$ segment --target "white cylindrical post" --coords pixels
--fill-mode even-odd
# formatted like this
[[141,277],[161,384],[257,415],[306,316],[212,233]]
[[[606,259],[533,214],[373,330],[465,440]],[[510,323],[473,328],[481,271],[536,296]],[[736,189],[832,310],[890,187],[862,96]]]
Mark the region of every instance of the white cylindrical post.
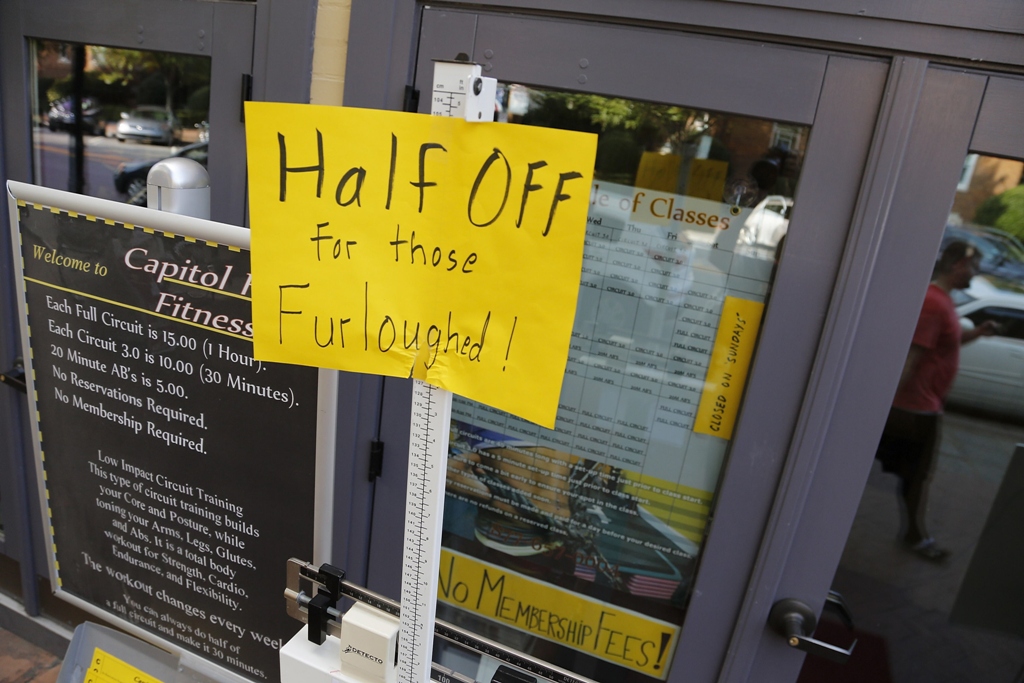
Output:
[[175,157],[160,161],[152,167],[147,177],[147,207],[172,213],[206,219],[210,219],[210,185],[208,172],[201,164],[193,160],[179,157]]

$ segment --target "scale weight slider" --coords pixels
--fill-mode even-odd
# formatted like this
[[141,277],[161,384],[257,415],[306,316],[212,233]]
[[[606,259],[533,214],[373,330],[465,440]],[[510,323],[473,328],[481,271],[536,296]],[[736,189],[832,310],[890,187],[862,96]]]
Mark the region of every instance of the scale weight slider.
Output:
[[431,111],[431,115],[459,118],[475,122],[489,122],[494,120],[497,80],[493,78],[483,77],[481,65],[465,61],[454,61],[434,60],[434,80]]

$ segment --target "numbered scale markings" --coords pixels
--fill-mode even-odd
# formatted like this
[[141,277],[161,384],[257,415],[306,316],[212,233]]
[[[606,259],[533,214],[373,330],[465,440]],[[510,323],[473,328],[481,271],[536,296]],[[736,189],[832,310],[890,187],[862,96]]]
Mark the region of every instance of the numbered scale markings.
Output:
[[435,619],[441,532],[452,397],[452,393],[414,379],[405,523],[405,542],[401,599],[399,677],[406,683],[422,683],[430,678],[432,656],[433,626]]

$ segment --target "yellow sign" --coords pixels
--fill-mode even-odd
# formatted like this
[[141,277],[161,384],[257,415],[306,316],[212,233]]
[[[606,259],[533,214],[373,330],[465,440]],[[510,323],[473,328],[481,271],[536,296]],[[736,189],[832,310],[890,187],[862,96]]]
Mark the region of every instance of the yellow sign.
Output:
[[686,188],[686,194],[692,197],[707,199],[716,202],[722,202],[728,173],[728,162],[706,159],[695,159],[691,161],[688,181]]
[[159,679],[151,676],[97,647],[94,651],[91,663],[84,676],[83,683],[162,683]]
[[656,152],[646,151],[642,154],[634,185],[638,188],[645,188],[672,193],[676,192],[681,161],[680,155],[663,154]]
[[321,106],[247,102],[246,107],[253,284],[254,354],[260,359],[419,379],[553,428],[575,310],[596,141],[595,135],[518,125],[481,123],[406,113]]
[[759,328],[764,307],[763,303],[727,296],[723,305],[715,341],[693,431],[727,439],[731,438]]
[[664,679],[678,639],[679,626],[545,583],[447,549],[442,547],[438,599],[442,601],[528,633],[539,636],[613,663]]

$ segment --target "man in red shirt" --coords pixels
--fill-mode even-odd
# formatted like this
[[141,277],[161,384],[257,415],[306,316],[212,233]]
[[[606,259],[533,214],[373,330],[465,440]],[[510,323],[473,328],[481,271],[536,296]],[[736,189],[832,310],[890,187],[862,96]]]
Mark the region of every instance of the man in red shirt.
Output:
[[950,553],[939,546],[926,530],[925,520],[928,486],[935,464],[944,402],[957,372],[960,346],[979,337],[995,334],[998,326],[991,320],[973,329],[963,330],[950,295],[951,290],[967,288],[977,271],[981,255],[973,246],[961,241],[953,241],[943,250],[927,293],[876,457],[882,461],[884,471],[896,473],[901,479],[900,495],[906,515],[906,529],[902,539],[907,549],[929,561],[944,562]]

